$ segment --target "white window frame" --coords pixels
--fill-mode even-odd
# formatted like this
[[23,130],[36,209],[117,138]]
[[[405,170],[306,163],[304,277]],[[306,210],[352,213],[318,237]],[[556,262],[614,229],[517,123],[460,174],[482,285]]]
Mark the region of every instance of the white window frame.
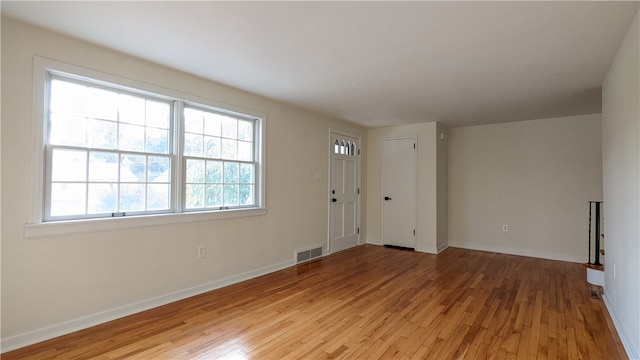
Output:
[[[265,141],[266,115],[255,111],[135,81],[40,57],[34,57],[33,120],[32,137],[33,141],[32,156],[32,209],[29,221],[24,227],[24,236],[28,238],[55,236],[91,232],[113,230],[174,223],[181,223],[252,216],[266,215],[267,211],[265,195]],[[45,221],[45,173],[48,118],[46,104],[49,74],[55,74],[70,78],[75,77],[111,87],[120,87],[156,97],[165,97],[169,99],[179,99],[178,104],[183,102],[211,108],[218,112],[223,112],[234,116],[255,118],[255,157],[257,164],[255,184],[256,206],[247,208],[234,208],[226,210],[185,211],[182,206],[183,181],[172,184],[172,194],[173,212],[158,214],[147,214],[128,217],[94,218],[60,221]],[[173,133],[175,146],[181,146],[182,122],[178,122]],[[182,157],[173,163],[174,180],[182,176]],[[174,111],[180,112],[183,106],[174,106]]]

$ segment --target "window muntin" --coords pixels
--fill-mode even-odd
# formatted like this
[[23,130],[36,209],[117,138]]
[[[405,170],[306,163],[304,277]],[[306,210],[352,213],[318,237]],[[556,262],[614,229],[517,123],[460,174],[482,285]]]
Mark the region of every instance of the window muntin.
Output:
[[184,147],[186,176],[185,185],[185,210],[220,209],[226,209],[232,207],[248,207],[255,206],[257,202],[255,189],[256,169],[255,124],[256,120],[218,113],[188,105],[184,109]]
[[114,89],[108,90],[95,86],[53,77],[50,82],[49,95],[49,145],[71,146],[164,154],[170,154],[171,117],[172,107],[171,102],[128,94]]
[[358,156],[358,149],[355,143],[348,140],[340,139],[336,139],[333,146],[333,150],[334,154],[338,154],[350,156]]
[[[57,72],[49,74],[48,80],[45,126],[46,174],[43,219],[47,221],[202,210],[223,210],[235,208],[256,208],[261,206],[257,181],[260,168],[258,119],[181,100],[134,90],[74,76],[69,77]],[[182,174],[175,173],[177,160],[181,163]],[[174,134],[174,129],[184,129],[177,138]],[[185,109],[181,114],[174,109]]]
[[51,179],[48,194],[49,204],[48,219],[67,218],[116,216],[125,213],[133,214],[143,212],[165,212],[171,209],[170,197],[171,177],[171,158],[167,156],[129,153],[112,151],[96,151],[83,149],[53,146],[49,150],[50,156]]

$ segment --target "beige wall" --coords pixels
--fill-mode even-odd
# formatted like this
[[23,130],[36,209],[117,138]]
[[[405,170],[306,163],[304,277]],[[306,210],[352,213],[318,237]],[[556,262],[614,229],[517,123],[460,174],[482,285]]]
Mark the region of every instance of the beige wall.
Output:
[[[445,128],[434,122],[400,126],[369,129],[367,137],[368,141],[367,180],[367,243],[382,245],[381,225],[382,221],[382,167],[382,145],[385,138],[412,136],[417,136],[417,185],[416,234],[416,250],[424,252],[437,253],[442,244],[441,251],[446,245],[446,231],[439,229],[439,225],[446,224],[446,215],[438,212],[438,200],[442,203],[446,193],[443,183],[446,179],[446,175],[439,177],[437,175],[438,167],[442,168],[446,162],[446,151],[439,155],[443,157],[438,161],[438,149],[437,130]],[[441,192],[438,194],[438,183],[439,179]],[[444,240],[438,237],[445,236]]]
[[640,359],[640,54],[640,43],[639,12],[629,30],[611,66],[603,84],[603,134],[604,188],[604,223],[606,256],[605,273],[605,301],[630,358]]
[[[361,135],[366,153],[366,132],[361,127],[306,111],[57,34],[2,17],[2,225],[2,330],[3,350],[88,325],[237,279],[291,264],[296,249],[327,243],[328,211],[329,128],[337,129]],[[23,225],[28,222],[31,214],[32,154],[33,59],[35,55],[59,61],[267,114],[266,131],[266,216],[178,224],[34,239],[23,238]],[[196,260],[196,247],[201,244],[207,245],[207,258]],[[314,181],[315,170],[321,171],[321,181]],[[363,217],[362,230],[367,229]]]
[[[601,116],[597,114],[561,118],[456,128],[449,129],[449,246],[460,247],[578,262],[587,262],[588,200],[602,200]],[[509,226],[508,232],[502,232],[503,223]]]
[[448,155],[447,128],[438,122],[436,129],[437,135],[436,145],[437,157],[436,161],[437,165],[436,171],[437,191],[437,248],[439,253],[448,246],[448,159]]

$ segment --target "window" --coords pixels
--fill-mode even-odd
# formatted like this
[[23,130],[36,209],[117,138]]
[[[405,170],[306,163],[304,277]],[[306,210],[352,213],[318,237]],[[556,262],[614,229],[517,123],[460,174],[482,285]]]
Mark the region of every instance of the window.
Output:
[[92,72],[97,78],[84,75],[88,70],[78,69],[80,74],[56,69],[56,63],[42,59],[45,66],[42,94],[44,99],[42,129],[44,142],[42,211],[37,222],[146,215],[254,209],[263,207],[262,186],[262,117],[212,105],[209,101],[162,89],[149,90],[150,86],[131,82]]
[[53,75],[49,82],[47,163],[47,179],[45,220],[110,216],[171,211],[171,182],[172,145],[170,141],[172,130],[171,116],[173,104],[169,101],[147,97],[76,81]]
[[357,156],[359,151],[356,144],[355,143],[348,140],[346,140],[336,139],[334,143],[334,148],[333,153],[338,154],[350,156]]
[[225,209],[232,207],[255,206],[255,202],[254,120],[243,119],[200,109],[196,107],[188,106],[184,110],[184,156],[186,164],[186,195],[185,208],[189,210],[214,208]]

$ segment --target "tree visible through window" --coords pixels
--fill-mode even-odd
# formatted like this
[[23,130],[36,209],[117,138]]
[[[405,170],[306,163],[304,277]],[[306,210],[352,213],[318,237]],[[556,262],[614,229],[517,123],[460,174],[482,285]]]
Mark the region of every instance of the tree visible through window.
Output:
[[185,107],[185,148],[184,152],[186,164],[186,200],[185,207],[189,209],[210,208],[221,208],[243,206],[251,206],[255,204],[255,174],[256,170],[254,162],[254,126],[253,121],[248,120],[190,107]]
[[[200,210],[217,210],[258,206],[257,187],[259,160],[256,152],[258,140],[256,126],[258,119],[197,104],[122,87],[51,74],[48,81],[46,155],[45,203],[44,220],[58,220]],[[177,138],[174,134],[179,129],[184,129]],[[181,168],[180,175],[174,171]]]

